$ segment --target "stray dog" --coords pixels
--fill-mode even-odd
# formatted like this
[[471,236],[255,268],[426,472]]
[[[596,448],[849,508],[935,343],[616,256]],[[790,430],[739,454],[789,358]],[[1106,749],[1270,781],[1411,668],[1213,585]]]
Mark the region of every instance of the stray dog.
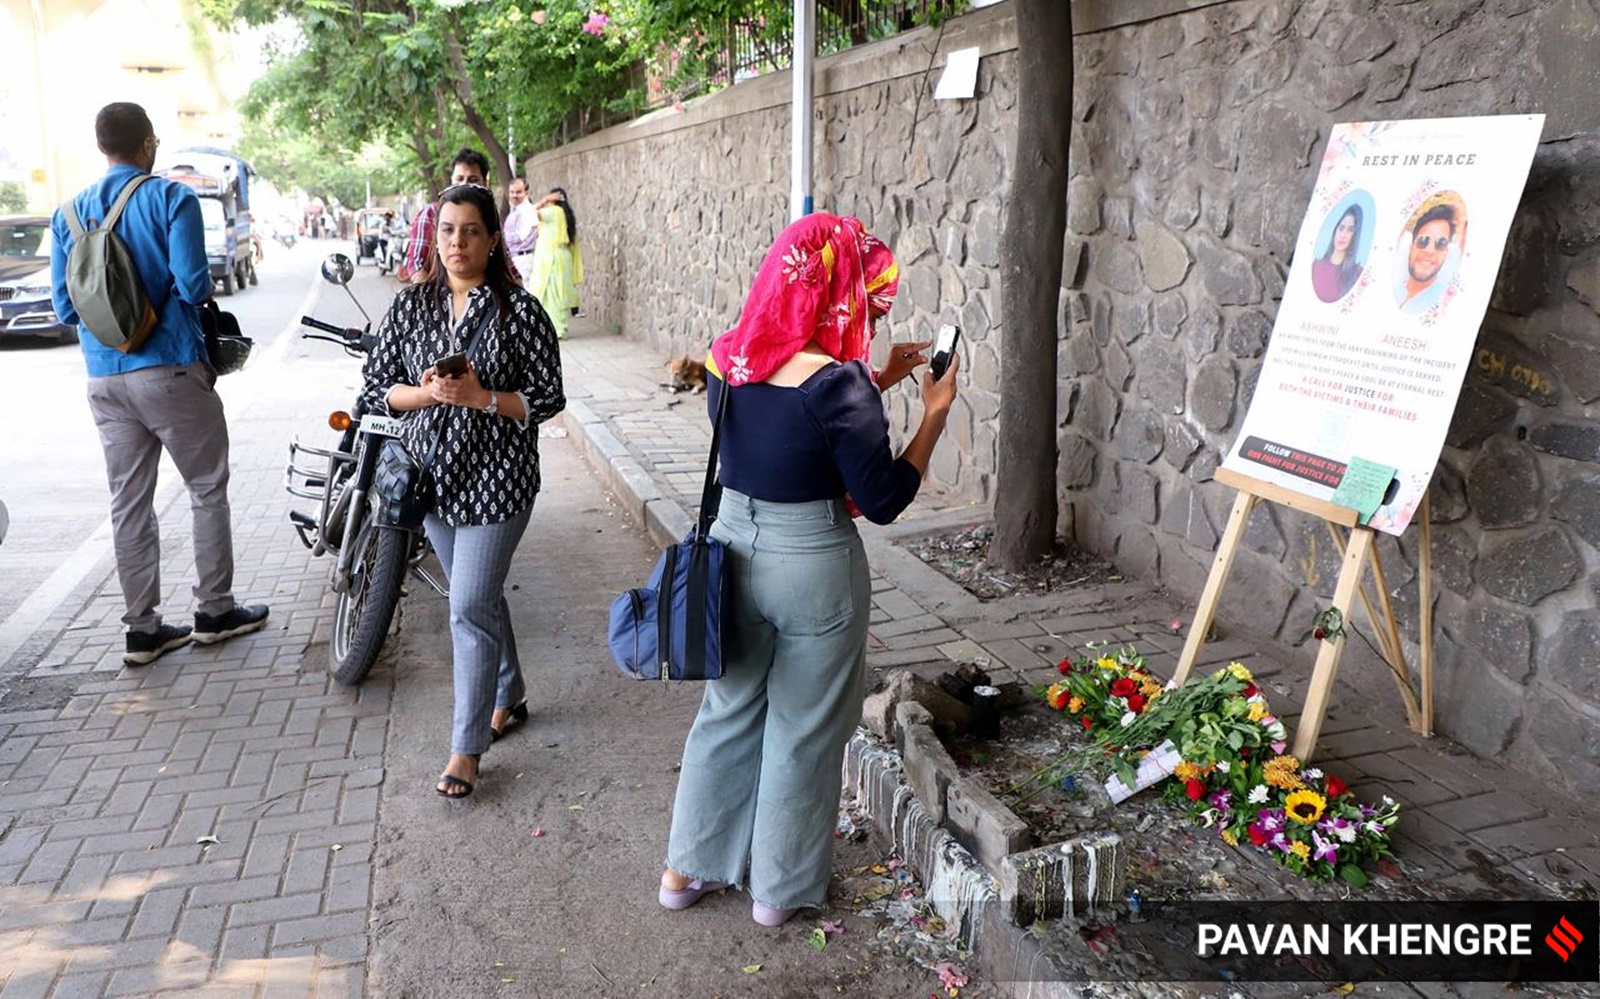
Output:
[[707,388],[705,364],[686,356],[668,361],[669,382],[661,384],[673,393],[688,391],[697,394],[705,392]]

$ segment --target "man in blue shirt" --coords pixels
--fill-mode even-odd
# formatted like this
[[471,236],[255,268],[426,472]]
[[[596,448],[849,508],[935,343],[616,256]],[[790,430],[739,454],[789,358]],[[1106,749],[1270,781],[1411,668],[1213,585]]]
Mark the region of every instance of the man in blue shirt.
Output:
[[[54,214],[51,269],[55,309],[62,322],[77,325],[89,376],[88,399],[102,442],[110,491],[115,555],[126,608],[125,665],[145,665],[192,640],[206,645],[263,628],[269,611],[265,605],[237,605],[232,592],[233,552],[228,492],[229,442],[225,416],[205,350],[197,306],[213,297],[197,195],[185,186],[156,177],[135,190],[114,230],[130,252],[147,298],[160,320],[139,350],[125,353],[105,345],[83,326],[66,289],[66,265],[74,241],[61,209]],[[159,526],[153,503],[161,450],[170,454],[190,493],[193,513],[197,608],[194,628],[165,624],[156,608],[161,594]],[[142,106],[121,102],[107,105],[96,115],[96,139],[110,166],[105,175],[71,202],[87,229],[103,219],[127,182],[152,170],[159,141]]]

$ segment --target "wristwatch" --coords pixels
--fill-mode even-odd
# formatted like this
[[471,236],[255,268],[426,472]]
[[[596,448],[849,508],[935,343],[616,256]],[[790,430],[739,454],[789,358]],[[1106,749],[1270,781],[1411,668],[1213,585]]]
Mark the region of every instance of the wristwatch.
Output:
[[491,391],[489,397],[489,401],[483,412],[489,415],[496,415],[498,410],[498,396],[496,392]]

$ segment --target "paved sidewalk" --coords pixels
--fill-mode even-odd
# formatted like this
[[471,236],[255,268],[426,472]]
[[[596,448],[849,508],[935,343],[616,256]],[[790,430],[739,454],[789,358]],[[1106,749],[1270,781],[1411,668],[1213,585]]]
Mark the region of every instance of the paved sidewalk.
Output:
[[[332,351],[293,369],[264,358],[221,384],[233,439],[232,502],[239,597],[272,605],[265,631],[208,648],[186,647],[141,670],[122,669],[121,599],[109,554],[92,578],[100,581],[16,692],[51,706],[0,712],[0,991],[4,999],[143,994],[165,990],[195,996],[361,995],[365,972],[371,869],[390,697],[387,673],[354,691],[333,685],[313,633],[325,616],[325,564],[312,561],[288,527],[281,474],[291,434],[316,434],[329,409],[347,400],[353,362]],[[164,608],[181,624],[190,611],[193,570],[187,493],[178,488],[159,511],[164,541]]]
[[[1475,756],[1444,738],[1424,739],[1407,729],[1390,677],[1376,661],[1354,648],[1345,657],[1338,688],[1321,733],[1317,762],[1340,773],[1364,796],[1391,795],[1404,806],[1394,842],[1403,874],[1431,892],[1486,897],[1586,894],[1600,888],[1600,809],[1546,790],[1539,778]],[[987,509],[952,505],[940,495],[922,495],[896,526],[863,526],[873,567],[873,611],[868,663],[877,672],[902,666],[933,677],[950,668],[951,660],[987,659],[998,679],[1031,686],[1055,680],[1054,663],[1090,641],[1135,642],[1157,670],[1171,675],[1183,642],[1169,625],[1193,612],[1152,588],[1131,581],[1080,588],[1068,593],[980,602],[893,542],[990,519]],[[703,396],[669,393],[665,388],[667,357],[634,341],[602,333],[580,320],[563,348],[569,407],[565,418],[594,464],[633,514],[663,543],[684,533],[698,504],[710,434]],[[1205,647],[1201,667],[1243,658],[1262,681],[1278,706],[1303,704],[1311,655],[1238,634]],[[1296,712],[1282,711],[1292,729]]]

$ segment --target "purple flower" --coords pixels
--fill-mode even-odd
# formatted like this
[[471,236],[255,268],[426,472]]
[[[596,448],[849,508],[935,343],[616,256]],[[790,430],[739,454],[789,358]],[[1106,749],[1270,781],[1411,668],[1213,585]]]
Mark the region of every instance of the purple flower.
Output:
[[1376,809],[1363,802],[1360,806],[1361,817],[1365,820],[1372,819],[1376,813]]
[[1290,852],[1290,841],[1286,834],[1280,831],[1273,834],[1268,844],[1282,852]]
[[1324,840],[1319,833],[1313,830],[1312,837],[1314,848],[1313,859],[1319,861],[1326,861],[1331,864],[1337,864],[1337,846],[1334,840]]
[[1278,831],[1283,828],[1285,821],[1285,812],[1281,809],[1263,809],[1258,816],[1258,822],[1263,830],[1270,833]]
[[1219,790],[1212,793],[1208,799],[1209,805],[1223,815],[1229,814],[1231,810],[1231,792],[1227,790]]

